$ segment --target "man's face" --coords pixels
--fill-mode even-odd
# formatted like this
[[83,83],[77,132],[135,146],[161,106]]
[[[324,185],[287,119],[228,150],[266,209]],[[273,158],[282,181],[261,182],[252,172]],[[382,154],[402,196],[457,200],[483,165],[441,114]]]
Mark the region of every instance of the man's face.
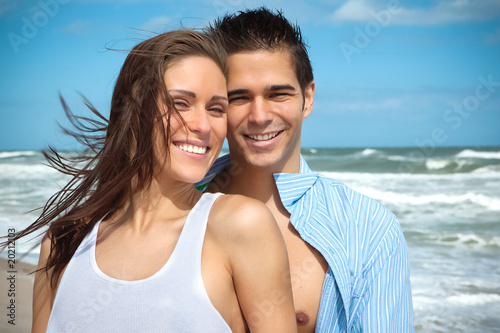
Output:
[[231,156],[239,165],[268,170],[274,172],[298,172],[299,165],[301,128],[303,120],[310,114],[313,105],[314,89],[314,81],[307,86],[303,95],[288,51],[257,51],[255,52],[242,52],[231,55],[228,60],[229,64],[228,94],[229,100],[228,117],[228,140]]

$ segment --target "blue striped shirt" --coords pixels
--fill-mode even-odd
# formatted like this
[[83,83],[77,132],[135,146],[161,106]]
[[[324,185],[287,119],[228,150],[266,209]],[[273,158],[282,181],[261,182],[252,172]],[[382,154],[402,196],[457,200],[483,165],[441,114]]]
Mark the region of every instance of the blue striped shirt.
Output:
[[[290,214],[290,221],[303,239],[323,255],[329,266],[325,277],[315,331],[323,333],[340,332],[414,332],[413,313],[407,245],[396,217],[380,203],[357,192],[337,181],[312,172],[301,155],[300,172],[296,174],[274,174],[277,187],[283,204]],[[229,165],[229,154],[218,159],[207,175],[199,184],[199,189],[204,189],[215,176]]]

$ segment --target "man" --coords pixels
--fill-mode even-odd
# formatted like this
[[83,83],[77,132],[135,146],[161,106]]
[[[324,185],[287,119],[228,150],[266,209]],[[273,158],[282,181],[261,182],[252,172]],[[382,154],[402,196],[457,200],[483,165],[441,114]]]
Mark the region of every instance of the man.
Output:
[[[299,332],[414,332],[407,248],[405,240],[395,216],[379,203],[356,192],[341,183],[312,172],[300,154],[301,129],[303,120],[312,112],[315,87],[311,65],[298,27],[291,25],[280,12],[275,13],[263,8],[223,17],[208,28],[209,33],[218,35],[229,55],[228,99],[228,139],[230,154],[219,159],[199,187],[203,190],[209,181],[208,191],[247,195],[265,203],[273,213],[280,228],[288,250],[293,295]],[[262,316],[266,308],[279,301],[279,297],[270,295],[270,302],[262,305]]]

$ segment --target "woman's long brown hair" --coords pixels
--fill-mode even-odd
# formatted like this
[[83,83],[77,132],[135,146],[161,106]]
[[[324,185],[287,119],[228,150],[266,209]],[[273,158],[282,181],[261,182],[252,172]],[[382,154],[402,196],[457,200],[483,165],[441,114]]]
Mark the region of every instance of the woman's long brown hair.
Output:
[[100,120],[82,117],[74,115],[61,97],[61,102],[67,116],[75,130],[64,129],[66,133],[72,136],[87,147],[86,151],[77,157],[65,158],[52,148],[43,152],[50,165],[57,170],[72,177],[68,184],[48,200],[37,220],[24,230],[20,231],[12,240],[17,240],[50,225],[47,234],[51,241],[51,250],[44,268],[47,273],[52,268],[51,284],[54,288],[61,273],[86,235],[90,232],[97,222],[106,216],[112,217],[114,213],[125,205],[133,193],[147,188],[151,183],[156,162],[159,158],[155,154],[155,133],[164,133],[165,148],[170,144],[170,119],[173,114],[182,119],[175,108],[165,86],[164,75],[168,66],[174,62],[190,56],[202,56],[213,60],[227,77],[226,55],[217,41],[199,32],[185,29],[164,33],[142,42],[132,49],[125,61],[116,82],[112,98],[109,120],[107,120],[85,99],[85,104]]

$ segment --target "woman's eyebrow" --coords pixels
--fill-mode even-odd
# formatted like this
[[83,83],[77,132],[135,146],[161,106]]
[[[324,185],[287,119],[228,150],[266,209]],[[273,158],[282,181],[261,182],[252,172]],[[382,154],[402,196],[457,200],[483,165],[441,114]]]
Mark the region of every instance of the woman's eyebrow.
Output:
[[222,96],[216,95],[212,97],[211,100],[212,101],[223,100],[228,101],[228,98],[224,96]]
[[194,98],[196,97],[196,94],[193,92],[181,89],[169,89],[168,91],[169,93],[174,92],[176,92],[187,95]]

